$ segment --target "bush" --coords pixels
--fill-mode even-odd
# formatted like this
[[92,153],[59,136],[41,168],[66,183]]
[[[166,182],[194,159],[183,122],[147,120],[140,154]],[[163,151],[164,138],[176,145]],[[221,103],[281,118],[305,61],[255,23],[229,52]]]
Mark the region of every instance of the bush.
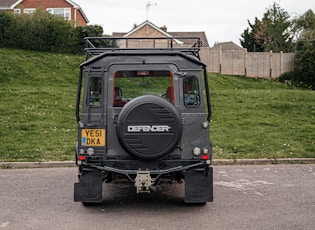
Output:
[[[95,25],[89,25],[91,26],[81,27],[77,27],[73,29],[73,37],[71,47],[71,53],[76,54],[78,54],[83,53],[85,46],[84,37],[102,37],[103,35],[103,30],[101,26]],[[109,44],[105,44],[108,46],[109,46]]]
[[5,46],[6,34],[5,36],[7,29],[8,31],[9,26],[13,23],[14,18],[12,14],[8,14],[8,13],[2,11],[1,13],[0,11],[0,47],[4,47]]
[[9,23],[5,29],[5,34],[4,47],[21,49],[41,51],[56,52],[61,52],[67,50],[64,50],[69,42],[69,34],[71,34],[72,28],[70,24],[60,17],[54,16],[45,11],[38,10],[34,14],[30,14],[14,15],[13,20]]
[[289,71],[291,72],[287,72],[282,74],[278,77],[276,81],[284,83],[288,85],[289,86],[297,86],[299,82],[298,78],[297,80],[295,76],[295,71]]
[[293,71],[292,71],[284,73],[278,77],[277,81],[280,82],[287,84],[289,86],[295,86],[300,88],[304,88],[312,90],[314,89],[315,83],[313,79],[313,82],[310,82],[307,77],[307,74],[303,74],[299,73],[295,70]]
[[288,83],[289,82],[293,85],[313,90],[315,89],[315,31],[311,31],[311,32],[305,35],[297,43],[296,56],[296,60],[295,67],[294,71],[282,74],[278,79],[280,82],[284,82]]
[[297,55],[295,69],[295,77],[299,79],[307,88],[311,89],[315,89],[315,32],[314,30],[312,37],[312,39],[308,39],[300,40],[297,45]]
[[96,25],[84,27],[74,27],[66,20],[59,16],[53,15],[41,10],[37,10],[34,14],[28,14],[14,15],[10,13],[2,12],[0,14],[0,47],[7,48],[12,48],[37,51],[42,51],[60,53],[83,54],[85,45],[84,42],[84,37],[89,36],[102,36],[103,32],[102,27]]
[[283,73],[280,77],[279,75],[278,81],[285,83],[289,81],[294,81],[295,77],[295,73],[294,71],[290,71],[290,72]]

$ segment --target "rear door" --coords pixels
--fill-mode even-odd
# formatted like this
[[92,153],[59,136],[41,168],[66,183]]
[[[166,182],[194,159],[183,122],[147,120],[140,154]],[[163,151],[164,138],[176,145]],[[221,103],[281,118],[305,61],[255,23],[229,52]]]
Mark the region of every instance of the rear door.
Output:
[[78,133],[78,144],[80,149],[86,153],[89,148],[94,148],[94,156],[103,156],[106,151],[107,142],[106,141],[106,137],[107,133],[106,128],[106,109],[104,109],[106,106],[106,90],[105,72],[103,68],[90,67],[85,70],[84,95],[82,101],[82,106],[81,121],[79,122]]
[[154,95],[162,97],[174,105],[180,100],[174,92],[174,88],[178,88],[178,77],[173,74],[175,67],[174,65],[158,64],[160,65],[153,64],[148,65],[113,65],[109,68],[108,75],[107,110],[107,144],[108,150],[107,155],[109,158],[113,157],[122,156],[129,157],[129,154],[122,148],[117,136],[116,125],[117,119],[122,108],[129,102],[135,98],[144,95]]

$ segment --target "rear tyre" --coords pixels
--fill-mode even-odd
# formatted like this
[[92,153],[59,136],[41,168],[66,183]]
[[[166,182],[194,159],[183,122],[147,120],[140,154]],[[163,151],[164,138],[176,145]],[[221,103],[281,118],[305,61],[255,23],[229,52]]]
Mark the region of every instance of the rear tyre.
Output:
[[101,205],[101,203],[85,202],[82,202],[82,205],[86,207],[90,207],[97,206]]

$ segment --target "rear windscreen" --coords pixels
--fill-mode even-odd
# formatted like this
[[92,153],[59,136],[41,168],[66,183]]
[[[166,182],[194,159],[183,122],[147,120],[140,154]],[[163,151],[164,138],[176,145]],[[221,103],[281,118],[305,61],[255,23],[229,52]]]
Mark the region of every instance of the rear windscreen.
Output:
[[121,107],[125,105],[129,101],[139,96],[144,95],[155,95],[163,97],[167,100],[174,104],[174,95],[172,81],[172,73],[169,71],[160,71],[137,70],[133,71],[117,71],[114,77],[113,100],[113,107]]

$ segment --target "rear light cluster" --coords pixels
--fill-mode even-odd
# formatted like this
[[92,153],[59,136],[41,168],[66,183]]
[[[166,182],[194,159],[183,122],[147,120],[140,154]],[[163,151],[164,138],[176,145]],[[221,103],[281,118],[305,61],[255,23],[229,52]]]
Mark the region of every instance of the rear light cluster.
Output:
[[86,160],[86,156],[82,155],[79,155],[78,158],[79,161],[85,161]]
[[89,156],[93,156],[94,154],[95,153],[93,148],[88,148],[86,151],[86,153],[85,155],[85,151],[84,149],[80,149],[78,157],[79,162],[80,161],[84,161],[86,160],[86,154],[87,154]]
[[195,147],[193,150],[193,155],[195,156],[199,156],[202,152],[202,159],[204,160],[208,160],[209,158],[209,154],[208,156],[209,150],[207,148],[203,148],[202,151],[199,147]]

